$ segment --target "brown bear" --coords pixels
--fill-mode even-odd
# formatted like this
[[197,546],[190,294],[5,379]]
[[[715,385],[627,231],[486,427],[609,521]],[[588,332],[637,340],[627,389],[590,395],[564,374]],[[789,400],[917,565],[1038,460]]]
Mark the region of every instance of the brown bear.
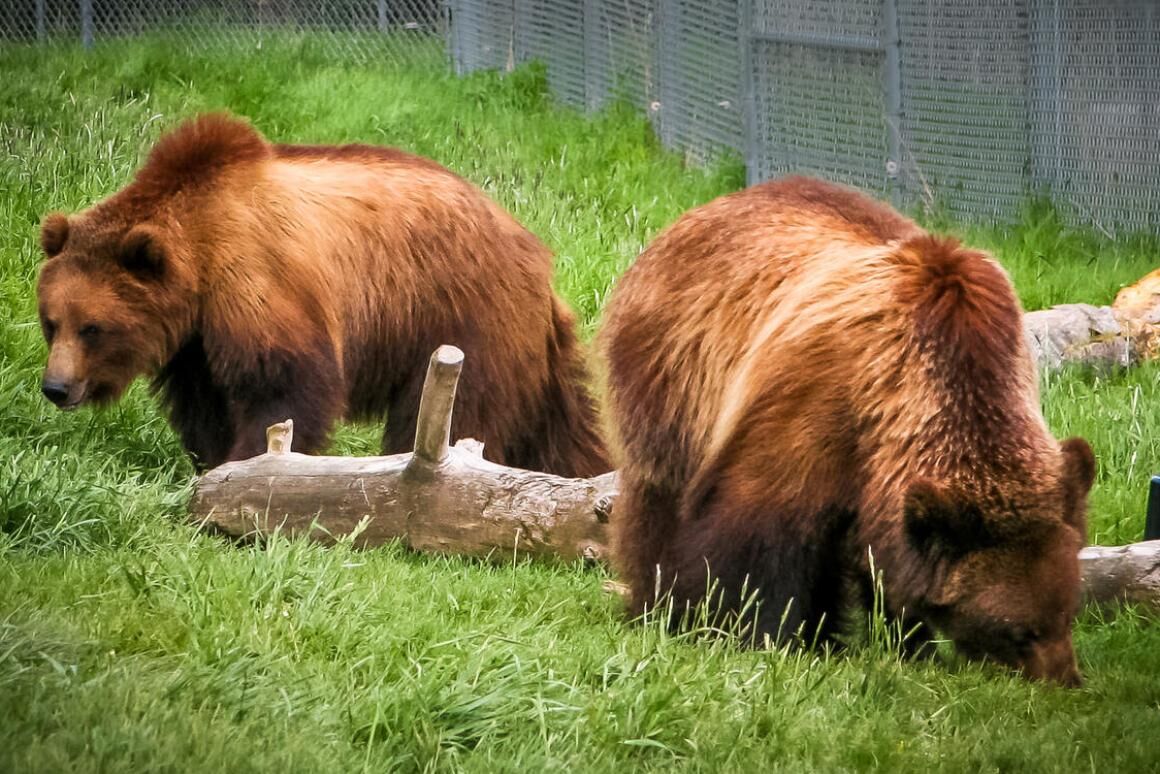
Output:
[[413,443],[420,392],[430,354],[441,344],[455,344],[466,352],[451,432],[483,441],[485,457],[500,463],[569,476],[590,476],[608,469],[593,402],[585,385],[587,365],[575,335],[573,315],[551,289],[552,256],[547,247],[474,186],[434,162],[394,149],[363,145],[313,146],[270,144],[245,121],[216,113],[188,121],[160,139],[129,186],[81,213],[47,215],[41,230],[44,262],[38,288],[40,321],[50,349],[42,387],[45,395],[61,408],[114,401],[137,375],[149,374],[186,448],[202,468],[264,452],[266,426],[287,418],[295,421],[295,450],[313,453],[323,447],[337,418],[388,418],[382,446],[385,453],[407,452]]
[[1006,273],[990,257],[929,233],[888,207],[844,187],[798,177],[762,184],[690,211],[657,238],[622,277],[609,303],[600,342],[607,357],[610,418],[619,435],[621,489],[614,521],[614,556],[629,587],[632,614],[667,602],[674,627],[700,602],[712,621],[728,617],[775,641],[832,640],[851,602],[868,602],[872,593],[871,566],[880,571],[887,614],[921,637],[940,629],[965,654],[1018,667],[1028,676],[1073,684],[1080,680],[1070,634],[1081,596],[1077,553],[1085,541],[1086,497],[1096,472],[1092,451],[1081,438],[1057,443],[1045,425],[1038,403],[1037,373],[1024,338],[1019,304]]

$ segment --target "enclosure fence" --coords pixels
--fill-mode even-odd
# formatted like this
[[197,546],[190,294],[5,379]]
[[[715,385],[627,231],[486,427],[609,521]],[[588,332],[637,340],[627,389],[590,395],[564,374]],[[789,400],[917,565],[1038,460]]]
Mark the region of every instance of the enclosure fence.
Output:
[[261,47],[270,36],[306,35],[325,52],[339,55],[346,61],[411,60],[434,45],[443,53],[446,36],[446,15],[443,0],[0,0],[0,38],[30,41],[75,40],[87,47],[145,34],[169,34],[165,42],[188,47],[225,44]]
[[743,158],[751,183],[789,172],[812,173],[891,197],[900,205],[940,207],[959,217],[1011,220],[1032,196],[1049,195],[1068,219],[1116,234],[1126,230],[1160,231],[1160,0],[313,0],[8,0],[0,20],[0,36],[29,39],[72,36],[87,42],[169,26],[195,41],[257,35],[287,29],[311,32],[337,51],[366,60],[407,57],[416,41],[438,44],[461,75],[481,69],[508,70],[533,59],[545,63],[551,89],[563,102],[590,110],[625,100],[646,112],[664,143],[699,162],[729,151]]

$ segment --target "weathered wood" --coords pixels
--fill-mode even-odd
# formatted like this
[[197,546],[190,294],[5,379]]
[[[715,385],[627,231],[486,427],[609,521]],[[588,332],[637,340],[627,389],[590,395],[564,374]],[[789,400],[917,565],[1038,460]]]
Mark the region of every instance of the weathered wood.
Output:
[[606,553],[605,514],[616,484],[612,473],[592,479],[570,479],[500,466],[485,460],[471,450],[453,446],[438,465],[415,465],[411,454],[361,458],[311,456],[295,453],[269,454],[216,467],[198,480],[190,516],[210,529],[241,538],[267,535],[276,530],[329,541],[354,534],[357,546],[372,547],[397,539],[413,549],[480,556],[495,554],[549,558],[602,560]]
[[420,401],[414,447],[414,454],[422,460],[434,464],[442,462],[447,453],[450,437],[451,420],[457,384],[464,360],[464,353],[454,346],[442,345],[432,354]]
[[293,435],[293,419],[288,419],[282,422],[277,423],[268,427],[266,432],[268,448],[267,452],[271,454],[282,454],[290,451],[292,445]]
[[[477,556],[529,556],[543,559],[604,561],[607,556],[607,525],[616,493],[615,473],[591,479],[570,479],[504,467],[482,459],[476,451],[458,445],[449,449],[443,462],[417,473],[410,454],[360,458],[309,456],[296,453],[268,453],[247,461],[228,463],[208,472],[199,480],[191,509],[192,518],[209,528],[240,539],[264,536],[277,530],[290,535],[304,534],[327,543],[354,534],[356,546],[375,547],[397,539],[414,550]],[[1085,601],[1103,606],[1122,601],[1160,606],[1160,540],[1122,546],[1085,548],[1080,552]]]
[[198,479],[190,516],[204,527],[241,538],[265,535],[275,530],[330,540],[352,535],[357,545],[372,546],[398,539],[414,549],[483,556],[497,553],[598,561],[605,556],[604,524],[615,487],[614,473],[591,479],[570,479],[500,466],[482,459],[483,444],[462,438],[453,449],[448,444],[455,389],[464,358],[462,351],[445,345],[433,354],[420,403],[414,454],[359,458],[308,456],[290,451],[293,424],[290,419],[268,429],[268,452],[252,459],[221,465]]
[[[615,473],[591,479],[570,479],[504,467],[482,459],[476,451],[458,446],[449,449],[442,463],[417,471],[410,454],[360,458],[309,456],[296,453],[271,453],[214,468],[198,481],[191,509],[192,518],[209,528],[234,537],[249,538],[280,532],[330,541],[354,534],[356,546],[373,547],[398,539],[415,550],[478,556],[528,556],[545,559],[604,561],[607,556],[607,525],[616,493]],[[1160,540],[1122,546],[1085,548],[1080,554],[1086,602],[1102,605],[1124,601],[1160,606]]]
[[1099,307],[1083,304],[1068,304],[1028,313],[1024,317],[1024,328],[1034,356],[1042,370],[1055,370],[1067,363],[1079,363],[1108,366],[1128,366],[1136,360],[1131,338],[1109,307]]
[[1083,549],[1080,553],[1085,601],[1090,604],[1104,605],[1122,602],[1128,602],[1155,606],[1160,604],[1160,539],[1127,545],[1111,547],[1093,546]]

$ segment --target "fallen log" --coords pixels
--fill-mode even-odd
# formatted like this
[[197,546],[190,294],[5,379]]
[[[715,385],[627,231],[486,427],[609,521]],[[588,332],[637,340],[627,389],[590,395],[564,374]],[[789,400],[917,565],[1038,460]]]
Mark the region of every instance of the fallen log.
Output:
[[1081,550],[1080,557],[1085,603],[1097,605],[1106,605],[1124,602],[1156,606],[1160,603],[1160,539],[1121,546],[1091,546]]
[[[358,458],[303,455],[292,451],[292,420],[270,427],[267,453],[248,460],[227,463],[207,472],[197,481],[190,509],[191,518],[206,529],[241,539],[259,538],[277,532],[331,542],[346,538],[361,547],[374,547],[397,539],[414,550],[488,557],[535,557],[540,559],[603,561],[607,558],[607,527],[617,489],[614,472],[590,479],[571,479],[497,465],[482,458],[482,445],[468,438],[449,446],[451,415],[463,352],[445,345],[433,354],[420,406],[414,451],[410,454]],[[1100,605],[1121,602],[1160,604],[1160,540],[1117,547],[1089,547],[1080,552],[1086,601]]]
[[241,539],[279,532],[330,541],[350,536],[358,546],[374,546],[398,539],[410,548],[484,557],[492,554],[595,560],[604,559],[607,514],[616,479],[611,473],[591,479],[570,479],[497,465],[482,458],[482,445],[467,438],[452,448],[448,443],[455,389],[463,360],[463,352],[445,345],[433,354],[420,404],[414,452],[410,454],[360,458],[313,456],[291,452],[292,421],[273,426],[268,434],[268,453],[248,460],[227,463],[208,472],[197,481],[190,516],[208,529]]

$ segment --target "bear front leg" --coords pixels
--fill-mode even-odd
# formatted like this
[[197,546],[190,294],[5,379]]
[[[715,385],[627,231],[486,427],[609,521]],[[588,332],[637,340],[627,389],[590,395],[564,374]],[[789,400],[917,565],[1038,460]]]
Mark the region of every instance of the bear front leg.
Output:
[[705,602],[710,623],[742,634],[758,646],[765,643],[812,645],[830,643],[838,630],[843,584],[835,566],[839,555],[831,515],[800,515],[763,511],[754,513],[727,512],[719,506],[709,506],[698,520],[681,525],[664,571],[672,587],[674,623],[697,605]]
[[170,423],[180,436],[183,446],[192,458],[195,467],[199,472],[216,466],[227,460],[235,441],[233,423],[230,419],[229,397],[215,380],[209,367],[201,336],[193,336],[176,353],[154,378],[152,388],[167,409]]
[[261,400],[257,398],[235,401],[233,407],[234,442],[227,459],[231,461],[251,458],[267,451],[266,431],[269,426],[290,419],[294,421],[292,451],[309,454],[317,453],[325,447],[334,424],[340,414],[341,396],[324,394],[305,388],[299,388],[273,399]]
[[340,369],[332,356],[320,355],[316,352],[312,355],[300,353],[265,353],[258,362],[258,367],[228,381],[223,389],[229,397],[230,415],[234,440],[228,454],[229,461],[251,458],[267,451],[266,429],[271,425],[290,419],[294,421],[293,452],[316,453],[326,445],[334,423],[342,414],[345,396]]

